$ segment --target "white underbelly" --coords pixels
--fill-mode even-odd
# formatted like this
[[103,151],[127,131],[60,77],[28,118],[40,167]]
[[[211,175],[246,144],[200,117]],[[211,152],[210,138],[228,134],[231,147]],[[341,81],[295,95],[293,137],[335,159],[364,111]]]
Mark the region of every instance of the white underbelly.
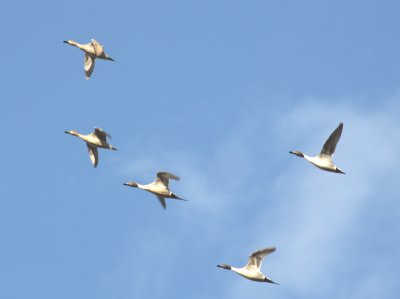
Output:
[[239,270],[241,271],[235,271],[235,272],[244,277],[251,280],[258,281],[264,281],[264,276],[261,272],[257,272],[251,271],[244,269]]
[[317,167],[323,170],[331,171],[335,171],[335,166],[332,162],[331,160],[321,158],[317,157],[311,157],[307,158],[308,161]]
[[166,197],[170,196],[170,191],[166,188],[162,186],[152,186],[148,188],[145,189],[148,191],[157,195],[164,196],[162,197]]

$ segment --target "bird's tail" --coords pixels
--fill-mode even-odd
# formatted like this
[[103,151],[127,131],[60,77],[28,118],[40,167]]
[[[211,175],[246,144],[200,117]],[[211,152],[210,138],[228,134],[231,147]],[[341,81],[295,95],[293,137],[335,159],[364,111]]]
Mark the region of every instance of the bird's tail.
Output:
[[278,285],[279,285],[281,284],[277,283],[266,277],[265,277],[264,281],[270,283]]
[[187,200],[180,197],[173,193],[171,193],[171,198],[180,200],[187,201]]

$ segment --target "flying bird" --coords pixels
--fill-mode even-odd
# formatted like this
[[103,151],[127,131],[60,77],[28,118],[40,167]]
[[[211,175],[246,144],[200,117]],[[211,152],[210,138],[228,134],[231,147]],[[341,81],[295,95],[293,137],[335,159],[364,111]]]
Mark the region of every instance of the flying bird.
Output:
[[323,170],[333,172],[345,174],[344,172],[333,163],[333,158],[336,146],[341,136],[343,128],[343,124],[342,121],[339,125],[329,137],[326,141],[321,151],[317,156],[313,157],[308,156],[300,151],[290,151],[289,153],[296,155],[305,159],[317,167]]
[[85,53],[84,60],[84,67],[86,80],[88,80],[90,77],[94,69],[95,63],[95,59],[97,58],[107,60],[116,61],[107,54],[105,53],[104,48],[100,43],[93,39],[91,39],[91,42],[87,44],[80,44],[72,40],[66,40],[63,42],[81,49]]
[[181,200],[186,200],[178,196],[169,190],[169,179],[179,180],[179,178],[173,174],[166,172],[158,172],[155,181],[151,183],[144,185],[133,182],[124,183],[123,185],[130,186],[130,187],[139,188],[155,194],[163,208],[166,209],[166,205],[165,198],[171,198]]
[[83,135],[74,130],[66,131],[64,133],[69,134],[77,137],[81,139],[86,142],[90,158],[91,161],[94,167],[97,167],[98,161],[98,152],[97,148],[102,148],[106,149],[117,150],[116,148],[111,145],[107,142],[107,137],[111,138],[111,136],[106,132],[99,128],[94,128],[94,132],[90,134],[87,135]]
[[262,263],[263,258],[267,255],[275,251],[277,249],[274,247],[268,247],[270,248],[265,248],[257,251],[250,254],[249,259],[247,265],[241,268],[237,268],[226,264],[220,264],[216,266],[225,269],[230,270],[250,280],[261,282],[266,282],[275,284],[279,284],[266,277],[260,270]]

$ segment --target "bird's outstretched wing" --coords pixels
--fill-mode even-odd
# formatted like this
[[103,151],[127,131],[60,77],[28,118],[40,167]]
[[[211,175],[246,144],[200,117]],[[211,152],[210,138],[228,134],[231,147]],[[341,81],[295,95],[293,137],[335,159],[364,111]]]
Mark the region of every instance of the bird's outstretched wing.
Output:
[[91,43],[92,44],[96,57],[100,57],[102,54],[104,50],[104,48],[100,43],[93,39],[92,38]]
[[95,58],[90,55],[86,53],[85,52],[84,59],[84,67],[86,80],[88,80],[90,77],[94,69],[95,63]]
[[109,134],[105,131],[99,128],[95,127],[94,129],[94,133],[98,138],[104,142],[106,142],[106,139],[107,137],[111,139],[111,135]]
[[258,271],[260,268],[262,263],[262,259],[267,255],[275,251],[276,249],[276,247],[267,247],[269,248],[265,248],[252,253],[249,257],[249,259],[248,263],[245,267],[248,269],[254,269]]
[[87,143],[87,146],[89,154],[90,159],[94,167],[97,167],[98,161],[98,152],[97,147],[94,146]]
[[177,176],[173,174],[166,172],[158,172],[157,175],[157,179],[156,177],[155,183],[159,184],[160,183],[167,187],[168,187],[169,183],[169,179],[179,180],[180,178]]
[[341,136],[343,128],[343,124],[342,121],[339,125],[329,137],[326,141],[321,151],[320,156],[327,156],[331,158],[333,158],[334,153],[336,148],[336,146]]
[[164,197],[160,196],[157,195],[157,197],[160,203],[163,207],[165,210],[166,208],[166,202]]

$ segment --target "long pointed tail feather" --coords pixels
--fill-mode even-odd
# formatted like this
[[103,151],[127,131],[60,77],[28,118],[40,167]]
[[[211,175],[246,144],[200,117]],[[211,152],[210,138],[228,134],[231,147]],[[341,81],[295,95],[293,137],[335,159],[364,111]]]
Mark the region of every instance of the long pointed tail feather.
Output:
[[185,201],[189,201],[187,200],[182,198],[173,193],[171,194],[171,198]]

